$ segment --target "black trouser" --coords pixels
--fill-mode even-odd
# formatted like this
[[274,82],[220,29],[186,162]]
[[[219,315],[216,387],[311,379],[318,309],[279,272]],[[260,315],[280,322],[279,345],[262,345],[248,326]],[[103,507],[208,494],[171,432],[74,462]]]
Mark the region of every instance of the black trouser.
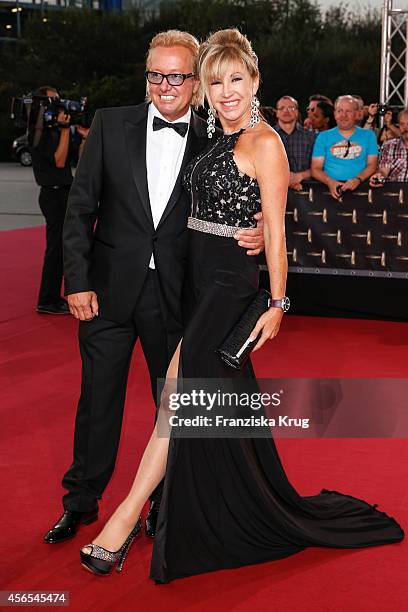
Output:
[[[157,273],[150,269],[132,317],[127,323],[120,324],[96,317],[91,321],[80,322],[79,337],[82,362],[82,385],[75,426],[73,463],[63,478],[62,484],[69,492],[63,497],[64,509],[86,512],[95,508],[113,473],[119,444],[129,367],[135,342],[139,338],[148,366],[154,398],[157,406],[157,378],[165,378],[170,359],[177,346],[178,340],[176,336],[170,341],[165,328],[160,307]],[[151,500],[160,501],[162,484],[151,495]],[[145,406],[138,406],[137,410],[144,410]]]
[[46,248],[44,258],[41,283],[38,300],[38,304],[44,304],[57,303],[61,298],[61,287],[63,275],[63,255],[62,238],[63,226],[65,217],[70,186],[64,186],[56,188],[43,186],[40,191],[39,198],[39,205],[46,221]]

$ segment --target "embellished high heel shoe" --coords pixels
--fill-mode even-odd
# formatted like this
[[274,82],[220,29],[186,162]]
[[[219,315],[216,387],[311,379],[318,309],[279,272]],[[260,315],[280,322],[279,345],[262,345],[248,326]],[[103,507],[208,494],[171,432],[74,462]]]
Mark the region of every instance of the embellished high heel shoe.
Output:
[[82,548],[91,548],[91,552],[87,553],[80,551],[81,562],[84,567],[96,575],[109,575],[116,563],[116,571],[120,573],[131,546],[136,538],[141,534],[141,526],[142,528],[141,518],[139,517],[138,521],[124,543],[118,551],[114,552],[109,551],[102,547],[91,543]]

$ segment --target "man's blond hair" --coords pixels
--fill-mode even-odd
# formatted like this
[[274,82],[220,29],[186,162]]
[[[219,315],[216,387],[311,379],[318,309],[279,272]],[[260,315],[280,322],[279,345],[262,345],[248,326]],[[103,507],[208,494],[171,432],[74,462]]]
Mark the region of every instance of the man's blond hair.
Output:
[[[158,47],[167,48],[178,46],[185,47],[190,51],[192,58],[192,72],[197,76],[197,69],[199,46],[199,42],[194,36],[187,32],[178,30],[169,30],[167,31],[161,32],[154,36],[150,43],[146,58],[146,67],[149,71],[150,66],[152,50]],[[193,94],[191,103],[196,109],[201,103],[201,96],[199,92]],[[146,90],[146,100],[150,102],[149,84],[147,81]]]

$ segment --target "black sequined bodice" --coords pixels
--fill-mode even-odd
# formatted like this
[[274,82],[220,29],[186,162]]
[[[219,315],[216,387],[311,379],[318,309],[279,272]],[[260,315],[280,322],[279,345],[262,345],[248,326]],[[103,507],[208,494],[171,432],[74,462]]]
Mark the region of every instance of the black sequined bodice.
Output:
[[183,184],[189,193],[191,200],[191,217],[208,222],[238,227],[253,227],[257,225],[252,216],[261,210],[260,191],[256,179],[239,171],[233,157],[234,147],[243,130],[230,134],[221,135],[187,165],[183,174]]

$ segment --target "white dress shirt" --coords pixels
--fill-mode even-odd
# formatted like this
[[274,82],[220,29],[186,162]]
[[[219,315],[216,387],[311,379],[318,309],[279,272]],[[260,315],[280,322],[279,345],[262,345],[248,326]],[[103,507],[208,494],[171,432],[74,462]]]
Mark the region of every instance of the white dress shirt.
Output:
[[[167,121],[151,102],[148,111],[146,147],[146,157],[147,179],[150,203],[154,226],[156,229],[169,200],[180,170],[185,151],[188,133],[183,138],[172,128],[164,128],[153,132],[153,120],[155,116]],[[191,108],[187,113],[173,123],[185,122],[189,124],[191,116]],[[153,252],[148,267],[155,269]]]

